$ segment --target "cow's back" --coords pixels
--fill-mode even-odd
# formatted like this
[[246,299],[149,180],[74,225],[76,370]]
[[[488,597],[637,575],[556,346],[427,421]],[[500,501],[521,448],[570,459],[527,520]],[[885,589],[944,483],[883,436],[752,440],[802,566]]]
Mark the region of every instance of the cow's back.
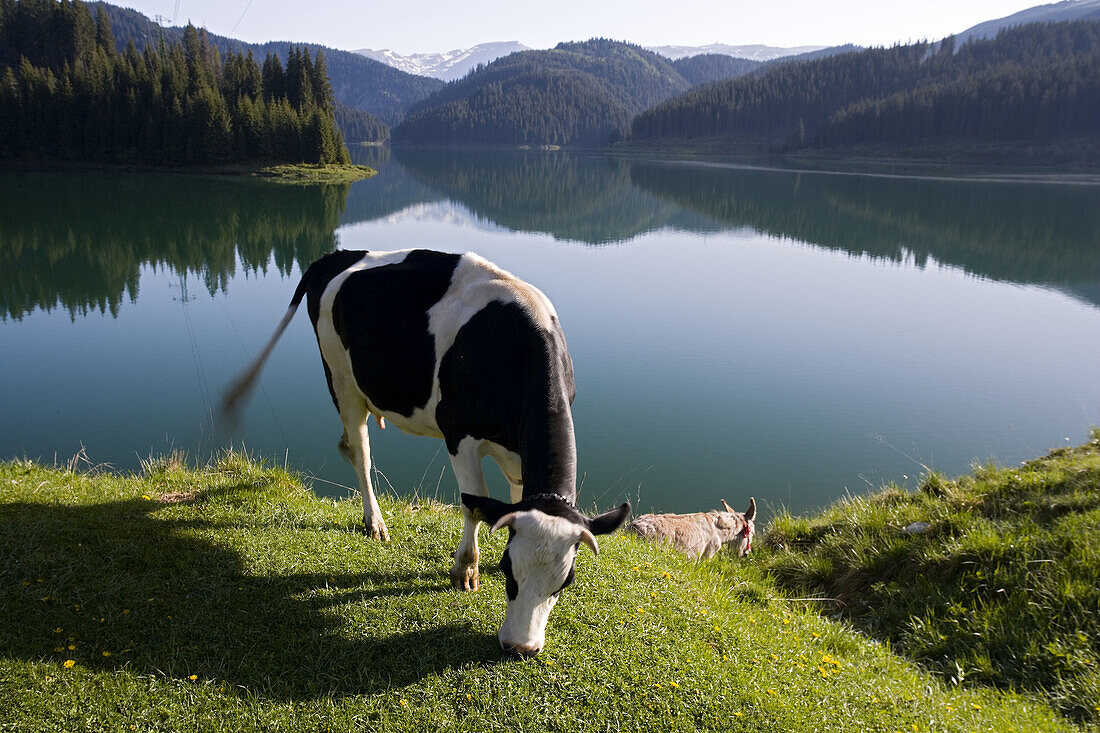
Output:
[[[310,314],[319,341],[330,389],[340,407],[333,384],[352,380],[372,411],[410,433],[445,437],[452,455],[466,436],[489,441],[538,462],[562,465],[557,454],[566,454],[566,464],[575,463],[570,406],[575,393],[572,366],[557,316],[550,302],[541,291],[474,254],[456,255],[423,250],[392,252],[333,252],[314,263],[305,276]],[[553,483],[558,477],[551,475],[544,480]]]
[[431,332],[428,312],[445,296],[461,256],[423,250],[412,250],[400,261],[390,262],[383,258],[381,264],[372,263],[369,255],[362,260],[366,266],[347,275],[332,298],[331,315],[333,326],[349,356],[356,383],[377,410],[411,417],[417,409],[426,407],[431,399],[437,355],[434,336]]

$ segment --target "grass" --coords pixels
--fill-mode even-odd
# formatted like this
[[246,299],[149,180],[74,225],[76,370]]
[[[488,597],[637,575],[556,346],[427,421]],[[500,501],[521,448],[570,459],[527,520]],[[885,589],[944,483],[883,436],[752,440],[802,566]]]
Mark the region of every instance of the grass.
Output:
[[331,164],[324,165],[300,163],[298,164],[284,164],[268,166],[252,172],[252,174],[278,181],[290,183],[349,183],[376,175],[377,171],[367,166],[352,164],[343,165]]
[[454,507],[382,498],[392,543],[368,542],[355,531],[362,514],[358,500],[317,499],[293,474],[229,453],[207,467],[189,470],[177,456],[148,461],[140,476],[51,468],[22,460],[0,464],[0,731],[109,730],[386,730],[568,731],[583,730],[842,731],[1078,731],[1036,695],[1021,696],[985,686],[953,685],[800,601],[784,598],[756,564],[723,558],[694,565],[670,550],[621,534],[601,539],[601,556],[581,553],[575,585],[566,590],[549,623],[546,650],[534,661],[503,658],[495,636],[504,612],[503,578],[495,566],[505,539],[498,535],[483,541],[482,590],[468,595],[450,591],[447,571],[462,519]]
[[[932,670],[951,684],[983,685],[1033,691],[1070,718],[1096,727],[1100,720],[1100,430],[1095,430],[1089,444],[1060,450],[1015,468],[981,467],[971,474],[951,481],[935,474],[926,475],[917,493],[890,487],[874,495],[844,500],[810,519],[782,515],[769,526],[758,561],[782,588],[797,594],[830,596],[840,601],[834,608],[858,630],[889,642],[894,650]],[[925,533],[908,534],[902,529],[917,520],[931,525]]]

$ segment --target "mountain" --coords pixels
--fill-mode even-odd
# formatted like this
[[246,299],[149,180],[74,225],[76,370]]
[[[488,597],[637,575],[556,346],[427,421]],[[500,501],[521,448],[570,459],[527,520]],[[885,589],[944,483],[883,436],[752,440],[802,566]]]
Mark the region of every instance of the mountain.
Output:
[[388,49],[379,50],[365,49],[356,50],[357,53],[408,73],[448,81],[459,79],[479,64],[487,64],[503,56],[516,52],[530,50],[527,46],[515,41],[483,43],[466,49],[458,49],[443,53],[420,53],[408,55],[402,55]]
[[1100,20],[1100,0],[1065,0],[1067,1],[1033,7],[1005,17],[981,23],[955,35],[956,43],[961,45],[967,41],[995,37],[1000,30],[1029,23],[1044,23],[1083,20]]
[[350,107],[336,101],[334,112],[335,123],[342,135],[345,143],[352,144],[369,142],[378,143],[389,141],[389,128],[376,117],[365,110]]
[[853,44],[843,44],[845,45],[827,47],[794,55],[776,58],[764,63],[764,67],[771,67],[787,63],[794,63],[822,59],[841,54],[864,50],[864,47]]
[[[358,54],[313,44],[302,44],[314,56],[323,49],[336,101],[342,104],[369,112],[388,125],[393,125],[401,119],[409,106],[442,86],[439,80],[409,74]],[[92,9],[99,7],[107,9],[118,47],[123,52],[131,40],[139,50],[163,37],[167,42],[181,42],[184,30],[181,26],[162,27],[139,12],[106,3],[90,3]],[[270,42],[262,44],[251,44],[235,39],[209,34],[209,38],[222,54],[230,50],[246,53],[251,51],[259,63],[270,53],[277,55],[285,66],[291,42]]]
[[743,58],[737,58],[722,54],[703,54],[676,59],[672,63],[673,67],[689,82],[693,85],[703,84],[708,82],[740,76],[753,72],[763,66],[762,62]]
[[682,58],[707,54],[718,54],[763,62],[783,57],[797,55],[822,50],[825,46],[776,47],[759,44],[734,46],[726,44],[716,43],[704,46],[679,46],[675,45],[653,46],[645,47],[650,51],[674,60]]
[[393,131],[393,139],[398,143],[593,146],[604,146],[624,136],[633,115],[694,85],[670,60],[636,45],[601,38],[581,43],[560,43],[555,49],[520,52],[499,59],[450,84],[412,107],[403,123]]
[[[940,44],[925,43],[865,50],[802,63],[787,62],[744,77],[705,85],[669,100],[637,116],[631,125],[634,141],[706,139],[713,151],[771,153],[810,148],[842,149],[869,145],[919,155],[943,153],[964,157],[975,151],[1008,158],[1023,149],[1038,162],[1049,153],[1051,162],[1065,162],[1079,155],[1094,157],[1099,154],[1100,116],[1100,22],[1081,21],[1072,23],[1031,24],[1002,31],[995,39],[974,41],[957,48],[950,37]],[[1033,162],[1016,155],[1016,162]]]

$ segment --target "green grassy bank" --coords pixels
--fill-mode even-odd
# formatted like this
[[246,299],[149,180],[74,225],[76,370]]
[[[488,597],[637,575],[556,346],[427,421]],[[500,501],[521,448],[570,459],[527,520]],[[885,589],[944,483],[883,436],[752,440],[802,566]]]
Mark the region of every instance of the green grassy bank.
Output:
[[[769,526],[760,561],[777,583],[791,593],[833,597],[832,610],[869,635],[889,641],[893,649],[952,681],[1034,691],[1071,718],[1096,725],[1100,720],[1100,430],[1094,430],[1090,443],[1056,451],[1015,468],[984,467],[954,481],[929,473],[916,493],[890,488],[873,495],[845,500],[810,518],[781,516]],[[928,525],[917,533],[903,530],[917,521]]]
[[[602,538],[599,558],[582,552],[575,584],[565,591],[549,622],[546,650],[534,661],[503,658],[495,636],[504,612],[504,581],[496,566],[504,541],[503,533],[483,541],[482,590],[468,595],[450,591],[447,570],[462,521],[455,508],[383,499],[392,543],[370,542],[354,531],[362,516],[358,500],[319,500],[293,475],[230,454],[200,470],[186,469],[174,460],[153,461],[135,477],[49,468],[23,461],[0,464],[0,731],[109,730],[448,730],[981,731],[1080,730],[1036,691],[1021,696],[986,684],[959,685],[891,651],[889,646],[821,613],[830,606],[797,600],[777,585],[797,586],[796,547],[810,545],[814,520],[784,519],[770,532],[758,560],[719,558],[698,564],[623,534]],[[927,540],[947,538],[933,515]],[[1062,517],[1084,516],[1074,504]]]

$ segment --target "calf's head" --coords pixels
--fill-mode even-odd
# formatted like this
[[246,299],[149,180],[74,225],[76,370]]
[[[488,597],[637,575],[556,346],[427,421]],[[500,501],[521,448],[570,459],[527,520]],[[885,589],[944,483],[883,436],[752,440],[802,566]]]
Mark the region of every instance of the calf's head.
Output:
[[477,513],[480,519],[491,526],[491,532],[507,526],[509,539],[499,565],[505,577],[507,598],[505,620],[498,634],[501,646],[505,651],[529,657],[539,654],[544,644],[546,623],[561,591],[573,582],[576,558],[582,544],[598,554],[597,535],[608,534],[619,528],[629,516],[631,506],[627,502],[614,509],[593,517],[584,516],[560,496],[547,494],[526,498],[515,505],[464,493],[461,498],[464,505]]
[[726,512],[719,512],[715,522],[716,529],[723,534],[723,543],[731,546],[737,556],[743,556],[751,552],[751,542],[755,532],[754,520],[756,515],[756,506],[754,498],[750,498],[749,508],[743,513],[735,512],[722,498],[721,502]]

